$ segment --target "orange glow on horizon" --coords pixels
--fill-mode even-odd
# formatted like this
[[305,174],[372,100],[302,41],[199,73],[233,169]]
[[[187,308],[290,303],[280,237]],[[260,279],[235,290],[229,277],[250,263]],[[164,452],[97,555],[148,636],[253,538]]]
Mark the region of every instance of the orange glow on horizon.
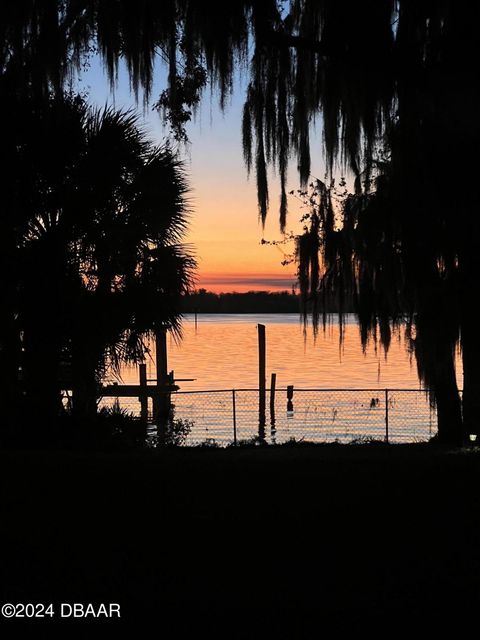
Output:
[[197,279],[196,286],[196,290],[203,289],[215,293],[221,293],[232,292],[243,293],[253,291],[268,291],[273,292],[286,291],[291,292],[296,284],[296,279],[288,273],[280,274],[276,273],[247,273],[243,272],[233,273],[208,273],[202,272]]
[[[293,251],[293,243],[271,245],[269,241],[278,241],[282,239],[279,229],[277,212],[274,203],[264,229],[258,219],[256,193],[251,184],[247,183],[246,188],[232,198],[228,183],[219,185],[214,191],[200,180],[192,198],[193,214],[187,241],[193,245],[198,263],[196,289],[203,288],[216,293],[224,292],[271,291],[291,291],[296,282],[296,265],[292,263],[285,265],[281,263],[288,259]],[[292,213],[292,220],[298,219],[296,214]],[[261,243],[264,238],[267,242]]]
[[[211,125],[208,110],[204,114],[206,127],[197,127],[193,133],[189,170],[191,178],[191,189],[189,196],[192,213],[187,241],[193,245],[198,260],[197,287],[216,292],[235,291],[239,292],[264,290],[277,291],[291,290],[296,281],[296,264],[281,264],[288,261],[294,250],[293,242],[281,243],[283,238],[279,226],[279,210],[280,198],[279,179],[273,170],[269,171],[269,212],[264,228],[259,217],[256,183],[254,177],[249,179],[242,157],[241,131],[238,125],[244,102],[233,105],[232,117],[219,117]],[[304,212],[299,201],[292,198],[289,202],[289,211],[286,231],[288,235],[302,232],[301,216]],[[296,186],[297,180],[292,171],[292,185]]]

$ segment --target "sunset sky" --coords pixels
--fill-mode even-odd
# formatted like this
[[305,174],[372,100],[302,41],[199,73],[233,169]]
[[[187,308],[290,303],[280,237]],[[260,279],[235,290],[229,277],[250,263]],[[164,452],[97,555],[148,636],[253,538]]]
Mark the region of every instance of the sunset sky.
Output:
[[[294,249],[291,243],[283,247],[261,244],[261,240],[281,240],[278,223],[278,208],[279,196],[278,181],[272,172],[270,182],[270,211],[264,232],[259,221],[254,173],[248,179],[242,156],[241,123],[245,86],[240,78],[236,84],[235,94],[225,113],[219,109],[217,99],[206,92],[198,115],[188,129],[191,144],[183,153],[190,178],[193,214],[189,233],[186,241],[194,246],[199,265],[197,285],[211,291],[290,290],[295,283],[295,264],[282,266],[285,255]],[[88,91],[90,101],[103,106],[107,102],[121,108],[135,107],[135,101],[130,91],[125,73],[120,72],[114,98],[110,92],[107,80],[99,62],[93,61],[90,71],[81,77],[80,86]],[[146,126],[153,139],[160,142],[165,136],[160,117],[156,112],[148,112],[145,118]],[[300,232],[299,218],[300,203],[292,198],[289,204],[290,213],[287,224],[287,231]],[[297,189],[299,185],[294,163],[290,165],[288,190]],[[319,163],[321,155],[319,151],[313,159],[313,173],[320,178],[325,171]],[[153,90],[153,98],[159,94],[163,77]]]

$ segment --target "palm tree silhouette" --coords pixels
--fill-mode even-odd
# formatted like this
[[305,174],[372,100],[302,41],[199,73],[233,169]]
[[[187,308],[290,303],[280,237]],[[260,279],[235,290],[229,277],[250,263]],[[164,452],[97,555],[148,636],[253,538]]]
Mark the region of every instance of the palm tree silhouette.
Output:
[[31,414],[40,412],[53,420],[59,409],[59,386],[62,370],[68,365],[74,412],[79,418],[95,414],[99,381],[109,368],[117,371],[123,361],[138,361],[144,357],[146,336],[160,325],[180,334],[180,297],[191,285],[195,262],[188,248],[181,244],[188,220],[187,184],[183,167],[168,148],[154,146],[138,126],[136,116],[130,112],[119,112],[109,108],[93,111],[79,98],[48,101],[38,110],[36,122],[32,121],[35,137],[28,135],[23,142],[24,182],[22,186],[24,219],[18,228],[19,264],[19,311],[17,323],[22,336],[22,360],[25,406]]

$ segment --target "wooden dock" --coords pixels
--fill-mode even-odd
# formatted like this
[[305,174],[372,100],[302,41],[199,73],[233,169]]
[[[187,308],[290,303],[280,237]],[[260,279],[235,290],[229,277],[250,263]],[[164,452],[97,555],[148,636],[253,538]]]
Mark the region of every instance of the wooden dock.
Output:
[[135,398],[148,397],[152,398],[161,394],[169,394],[179,390],[179,386],[174,384],[166,386],[150,385],[133,385],[113,384],[100,387],[98,395],[101,397],[126,397]]

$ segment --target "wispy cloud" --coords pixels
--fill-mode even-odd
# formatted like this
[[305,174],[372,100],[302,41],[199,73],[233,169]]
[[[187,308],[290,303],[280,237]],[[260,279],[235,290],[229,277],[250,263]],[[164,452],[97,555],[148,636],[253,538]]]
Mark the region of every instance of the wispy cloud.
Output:
[[274,274],[263,274],[259,275],[251,274],[201,274],[197,284],[197,288],[207,288],[218,292],[223,291],[270,290],[290,290],[295,284],[296,280],[292,277],[280,277]]

